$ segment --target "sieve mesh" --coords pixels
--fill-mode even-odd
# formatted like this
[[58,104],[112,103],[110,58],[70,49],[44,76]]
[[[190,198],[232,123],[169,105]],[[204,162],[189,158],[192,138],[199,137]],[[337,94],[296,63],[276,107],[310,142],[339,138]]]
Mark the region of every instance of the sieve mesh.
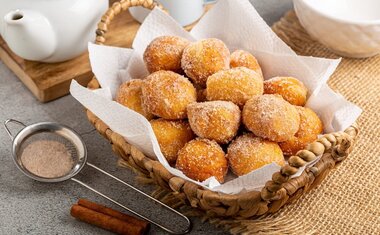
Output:
[[[44,142],[46,146],[46,144],[61,143],[64,147],[64,149],[60,149],[61,152],[64,151],[69,154],[72,159],[73,164],[71,170],[71,172],[76,165],[79,160],[78,154],[78,150],[74,143],[65,137],[61,135],[56,132],[54,132],[47,130],[42,130],[32,133],[23,139],[19,146],[18,150],[16,152],[17,158],[20,163],[20,165],[24,167],[25,168],[21,158],[22,154],[26,151],[30,150],[30,147],[28,150],[27,147],[34,143],[40,142],[40,143]],[[59,152],[57,152],[56,156],[59,157]],[[26,171],[27,170],[31,173],[27,168]],[[44,150],[42,149],[42,151],[46,151]]]
[[40,132],[33,133],[28,136],[22,141],[18,150],[17,153],[18,156],[22,156],[21,155],[27,146],[36,141],[53,141],[58,142],[64,145],[67,150],[71,155],[71,158],[72,156],[74,162],[78,162],[78,151],[76,147],[73,143],[73,142],[66,138],[54,132],[44,131],[38,131]]

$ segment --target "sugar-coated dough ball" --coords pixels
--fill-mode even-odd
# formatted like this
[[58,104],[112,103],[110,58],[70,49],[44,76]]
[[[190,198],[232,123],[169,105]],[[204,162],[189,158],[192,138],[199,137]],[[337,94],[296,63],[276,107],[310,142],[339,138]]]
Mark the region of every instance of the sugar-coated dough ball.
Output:
[[317,139],[319,134],[323,133],[323,124],[322,122],[314,111],[308,108],[297,106],[296,107],[300,115],[300,127],[297,133],[288,140],[284,142],[279,143],[279,144],[285,155],[294,155],[300,150],[304,149],[307,145],[307,144],[311,143]]
[[173,71],[178,73],[182,73],[181,64],[181,60],[183,51],[185,47],[189,45],[190,41],[186,39],[180,37],[174,36],[162,36],[158,37],[151,42],[146,49],[143,56],[144,61],[149,72],[152,73],[161,70],[168,70]]
[[236,104],[241,107],[245,104],[247,100],[257,95],[263,95],[263,82],[262,78],[259,74],[252,70],[244,67],[238,67],[236,68],[220,71],[214,74],[208,78],[206,91],[208,100],[221,100],[230,101]]
[[176,162],[177,156],[178,151],[188,142],[194,138],[195,136],[193,132],[190,127],[189,123],[185,120],[166,120],[161,118],[159,119],[151,120],[150,123],[160,146],[161,151],[167,160],[170,164],[174,164]]
[[186,110],[187,105],[193,102],[196,102],[196,90],[188,79],[176,73],[169,71],[157,71],[148,76],[144,81],[142,88],[143,102],[149,112],[157,116],[167,119],[183,119],[187,117]]
[[205,39],[192,43],[188,46],[184,50],[182,58],[181,63],[182,68],[187,76],[195,83],[205,88],[206,84],[207,78],[213,74],[221,70],[228,69],[230,61],[230,54],[229,50],[225,44],[221,40],[213,38]]
[[246,51],[242,50],[235,50],[231,55],[231,59],[230,64],[231,68],[240,67],[245,67],[255,71],[263,77],[262,70],[256,58],[250,53]]
[[257,137],[252,134],[246,134],[236,138],[229,146],[227,152],[227,157],[230,166],[232,170],[235,174],[239,176],[247,174],[270,163],[276,163],[282,167],[285,163],[282,151],[277,143]]
[[239,128],[240,123],[241,113],[239,107],[231,102],[225,101],[208,101],[210,102],[195,103],[189,104],[187,108],[189,122],[192,129],[196,135],[200,137],[214,140],[221,144],[228,143],[236,134]]
[[257,136],[276,142],[280,142],[288,140],[298,131],[300,123],[300,116],[295,106],[291,105],[280,96],[276,95],[263,95],[261,96],[257,96],[247,101],[243,109],[242,118],[244,125]]
[[221,183],[223,183],[228,169],[228,165],[226,157],[224,152],[220,146],[214,141],[209,140],[205,139],[198,138],[189,142],[179,151],[177,160],[176,164],[176,168],[182,171],[188,177],[197,181],[203,181],[213,176]]
[[278,94],[282,96],[285,100],[294,105],[300,106],[304,106],[306,102],[308,89],[307,91],[307,89],[302,82],[292,77],[274,77],[264,82],[264,93],[267,94]]
[[145,117],[149,120],[153,118],[153,115],[147,111],[146,107],[143,105],[142,98],[142,88],[143,80],[138,79],[134,79],[124,83],[120,86],[117,92],[116,97],[116,101],[121,104],[139,113]]

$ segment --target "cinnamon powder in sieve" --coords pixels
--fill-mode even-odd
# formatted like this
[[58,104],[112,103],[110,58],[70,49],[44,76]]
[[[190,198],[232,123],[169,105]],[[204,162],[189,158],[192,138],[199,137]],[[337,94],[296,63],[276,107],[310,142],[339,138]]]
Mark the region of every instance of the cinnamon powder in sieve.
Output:
[[21,161],[24,167],[30,172],[38,176],[48,178],[54,178],[61,177],[69,173],[72,168],[74,163],[71,154],[68,150],[64,144],[56,141],[46,140],[40,140],[32,142],[25,147],[21,154]]

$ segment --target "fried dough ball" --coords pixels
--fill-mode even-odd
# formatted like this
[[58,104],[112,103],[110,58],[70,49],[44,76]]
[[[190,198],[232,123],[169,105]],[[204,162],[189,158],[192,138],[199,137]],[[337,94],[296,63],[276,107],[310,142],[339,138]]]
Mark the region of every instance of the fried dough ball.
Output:
[[247,174],[255,170],[273,162],[279,164],[277,165],[283,166],[285,162],[281,149],[277,143],[266,140],[259,137],[256,137],[252,134],[245,134],[235,139],[229,146],[227,152],[227,157],[230,166],[232,170],[235,174],[239,176]]
[[284,100],[281,96],[275,95],[263,95],[261,96],[257,96],[247,101],[243,109],[242,116],[243,122],[247,128],[257,136],[276,142],[288,141],[298,131],[300,123],[300,116],[295,107]]
[[249,69],[253,70],[259,74],[260,74],[263,79],[263,77],[262,70],[256,58],[250,53],[246,51],[242,50],[235,50],[231,55],[231,59],[230,64],[231,68],[240,67],[245,67]]
[[235,68],[221,71],[214,74],[208,78],[206,91],[208,100],[221,100],[230,101],[236,104],[241,107],[245,104],[247,100],[257,95],[263,95],[263,82],[262,78],[259,74],[252,70],[244,67]]
[[142,89],[141,89],[143,82],[144,81],[139,79],[135,79],[124,83],[120,86],[117,92],[116,97],[116,101],[121,104],[139,113],[149,120],[153,118],[153,115],[147,111],[146,107],[143,105],[142,98]]
[[294,105],[300,106],[304,106],[306,102],[308,89],[307,91],[307,89],[302,82],[292,77],[275,77],[268,80],[264,81],[264,93],[267,94],[278,94],[282,96],[285,100]]
[[211,75],[221,70],[228,69],[230,61],[230,53],[227,47],[221,40],[213,38],[208,38],[210,39],[205,39],[192,43],[188,46],[184,50],[182,58],[181,63],[182,68],[187,76],[195,83],[203,87],[207,86],[206,85],[207,78]]
[[295,106],[300,116],[300,127],[297,133],[288,140],[284,142],[279,143],[280,146],[285,155],[295,155],[298,151],[303,149],[310,143],[311,143],[317,139],[319,134],[323,133],[323,124],[322,122],[314,111],[308,108],[297,106]]
[[170,164],[174,164],[176,161],[178,152],[184,145],[195,137],[194,133],[192,131],[188,122],[184,120],[166,120],[161,118],[159,119],[151,120],[150,123],[160,146],[161,151],[167,160]]
[[187,117],[186,110],[187,105],[196,101],[196,90],[188,79],[180,75],[170,71],[157,71],[148,76],[142,86],[142,92],[143,102],[149,112],[157,116],[167,119],[183,119]]
[[189,142],[178,152],[178,156],[176,164],[176,168],[182,171],[186,176],[197,181],[203,181],[213,176],[221,183],[223,183],[228,169],[228,165],[226,157],[225,159],[225,154],[221,147],[214,141],[198,138]]
[[181,61],[182,55],[184,48],[190,44],[188,40],[180,37],[174,36],[161,36],[153,40],[147,47],[144,53],[143,58],[146,66],[149,72],[152,73],[161,70],[168,70],[173,71],[178,73],[182,73],[181,65]]
[[221,144],[228,143],[236,135],[239,128],[240,123],[241,113],[239,107],[231,102],[225,101],[208,101],[210,102],[195,103],[189,104],[187,108],[188,116],[190,125],[195,134],[200,137],[214,140]]

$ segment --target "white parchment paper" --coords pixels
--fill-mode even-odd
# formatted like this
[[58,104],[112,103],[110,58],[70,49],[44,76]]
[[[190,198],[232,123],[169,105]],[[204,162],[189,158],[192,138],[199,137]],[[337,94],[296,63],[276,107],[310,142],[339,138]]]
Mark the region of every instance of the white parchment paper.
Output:
[[[343,130],[350,126],[357,119],[361,112],[360,108],[349,102],[329,88],[326,82],[339,64],[340,60],[298,56],[280,39],[263,20],[248,0],[219,0],[217,4],[203,17],[189,34],[169,16],[156,7],[141,25],[133,43],[133,49],[129,49],[89,44],[89,52],[92,69],[102,88],[94,92],[79,85],[76,81],[72,82],[70,90],[72,96],[109,126],[115,132],[119,133],[131,144],[137,147],[147,155],[153,158],[157,158],[170,173],[212,190],[231,194],[254,190],[260,190],[271,177],[273,173],[279,171],[280,167],[276,164],[270,164],[243,176],[237,177],[230,174],[224,184],[220,184],[213,176],[203,182],[197,182],[187,177],[180,171],[170,166],[161,152],[156,138],[149,122],[141,115],[113,101],[117,89],[122,83],[131,79],[145,78],[148,74],[142,59],[143,52],[147,46],[154,38],[164,35],[175,35],[187,38],[192,41],[214,37],[223,40],[231,51],[242,49],[251,52],[258,60],[263,70],[266,79],[276,76],[293,76],[301,80],[308,87],[310,96],[306,105],[317,113],[323,121],[326,133]],[[300,175],[304,169],[300,169],[295,177]]]

